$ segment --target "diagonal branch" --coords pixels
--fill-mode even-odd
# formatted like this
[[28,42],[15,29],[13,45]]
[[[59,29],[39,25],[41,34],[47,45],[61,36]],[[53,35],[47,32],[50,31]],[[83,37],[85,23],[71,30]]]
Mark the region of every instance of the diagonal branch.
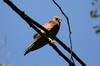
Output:
[[14,8],[13,11],[15,8],[15,12],[16,10],[18,14],[19,13],[22,18],[34,29],[47,41],[49,42],[47,43],[51,44],[49,45],[53,47],[53,50],[54,48],[56,52],[62,57],[67,61],[65,62],[67,62],[71,65],[75,66],[63,53],[55,46],[54,41],[52,44],[49,40],[48,37],[43,34],[32,22],[36,22],[34,21],[29,20],[28,16],[23,13],[25,12],[23,12],[16,7],[11,1],[4,1],[8,4],[10,4],[8,5]]
[[[54,38],[62,47],[63,45],[64,50],[65,48],[70,54],[71,49],[69,48],[61,41],[51,33],[39,24],[34,20],[33,20],[25,14],[23,13],[25,12],[23,12],[15,6],[12,2],[8,0],[4,0],[4,2],[8,4],[16,13],[20,15],[20,18],[21,16],[30,26],[31,27],[33,26],[30,24],[33,24],[44,30],[49,36],[50,38]],[[75,54],[72,50],[72,55],[81,65],[86,66],[86,64]],[[28,21],[29,22],[27,22],[27,21]]]

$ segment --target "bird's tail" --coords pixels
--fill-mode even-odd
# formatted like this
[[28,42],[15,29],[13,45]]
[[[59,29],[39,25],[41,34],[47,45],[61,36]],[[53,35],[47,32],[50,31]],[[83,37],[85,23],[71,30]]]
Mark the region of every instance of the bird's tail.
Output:
[[24,56],[30,52],[34,44],[34,41],[25,51]]
[[38,49],[42,47],[47,44],[47,40],[46,42],[42,37],[37,39],[25,50],[24,56],[30,52],[31,51],[37,50]]
[[27,50],[26,50],[24,54],[25,57],[26,55],[27,54],[31,51]]

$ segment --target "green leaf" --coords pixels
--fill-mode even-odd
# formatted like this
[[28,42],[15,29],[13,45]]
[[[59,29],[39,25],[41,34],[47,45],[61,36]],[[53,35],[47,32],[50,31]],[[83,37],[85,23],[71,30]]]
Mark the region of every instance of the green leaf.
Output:
[[100,26],[98,24],[97,26],[93,26],[94,29],[100,28]]
[[96,33],[99,34],[100,33],[100,29],[96,30]]
[[90,13],[90,16],[94,18],[97,18],[98,16],[96,13],[98,12],[96,10],[92,10]]

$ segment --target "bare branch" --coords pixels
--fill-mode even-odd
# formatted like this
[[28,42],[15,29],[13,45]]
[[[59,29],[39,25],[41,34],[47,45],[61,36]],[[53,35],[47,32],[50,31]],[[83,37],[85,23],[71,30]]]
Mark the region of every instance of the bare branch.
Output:
[[[20,17],[22,17],[30,26],[30,27],[34,27],[35,30],[34,24],[35,25],[40,28],[44,30],[49,36],[50,38],[54,38],[60,45],[64,47],[64,49],[66,49],[70,54],[71,49],[69,48],[61,41],[51,33],[39,24],[34,20],[33,20],[29,17],[23,12],[15,6],[12,2],[8,0],[4,0],[4,2],[8,4],[16,13],[20,15]],[[78,62],[84,66],[86,66],[84,62],[72,51],[72,55]],[[42,36],[42,33],[38,33],[41,34],[42,37],[45,37],[44,39],[48,40],[47,41],[49,40],[44,36]],[[72,64],[74,65],[73,62]],[[32,25],[33,25],[34,26],[32,26]],[[50,42],[49,41],[49,43],[50,43]],[[64,59],[65,59],[65,58],[64,57]],[[71,62],[71,61],[70,60],[70,62]]]
[[63,53],[53,44],[55,43],[51,43],[48,39],[48,37],[43,34],[33,23],[33,22],[37,22],[32,20],[33,19],[29,20],[31,19],[25,14],[23,13],[25,12],[23,12],[16,7],[11,1],[5,1],[9,6],[13,8],[13,10],[17,12],[19,14],[20,14],[21,17],[26,21],[27,21],[28,24],[34,29],[43,37],[44,37],[45,40],[48,41],[48,42],[50,45],[51,46],[55,49],[58,54],[62,57],[71,65],[75,66]]

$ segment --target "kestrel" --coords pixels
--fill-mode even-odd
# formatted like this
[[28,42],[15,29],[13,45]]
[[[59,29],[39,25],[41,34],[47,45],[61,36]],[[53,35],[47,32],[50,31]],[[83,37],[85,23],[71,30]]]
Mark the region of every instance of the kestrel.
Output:
[[[58,33],[60,26],[61,21],[62,23],[62,19],[60,17],[56,16],[54,17],[53,17],[50,21],[43,25],[43,27],[49,31],[56,36],[57,32]],[[38,49],[42,47],[48,43],[48,41],[46,41],[42,36],[41,37],[38,33],[33,36],[33,37],[35,41],[27,48],[24,54],[24,56],[30,52]],[[49,38],[45,31],[44,31],[41,29],[40,31],[46,36]],[[54,40],[52,38],[49,39]]]

